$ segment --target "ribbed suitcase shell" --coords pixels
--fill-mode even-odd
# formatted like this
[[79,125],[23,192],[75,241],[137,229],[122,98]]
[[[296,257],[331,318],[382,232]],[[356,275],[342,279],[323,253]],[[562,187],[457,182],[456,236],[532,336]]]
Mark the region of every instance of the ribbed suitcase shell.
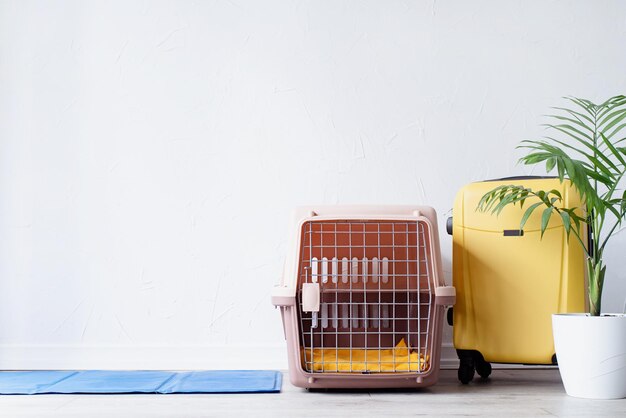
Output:
[[[487,362],[503,363],[552,364],[554,352],[551,324],[551,313],[583,312],[585,308],[584,289],[584,252],[572,233],[568,246],[565,231],[558,214],[553,214],[544,235],[540,240],[541,206],[536,210],[525,225],[522,236],[516,234],[524,211],[537,200],[527,199],[523,209],[518,205],[506,207],[498,216],[476,210],[479,200],[486,192],[500,185],[521,185],[536,190],[558,190],[563,195],[563,207],[581,208],[582,204],[579,196],[567,180],[562,184],[555,178],[513,179],[472,183],[462,188],[457,194],[453,211],[453,283],[457,291],[457,302],[453,311],[453,327],[454,345],[457,350],[478,350]],[[582,238],[586,241],[586,230]],[[511,231],[505,236],[504,230]]]

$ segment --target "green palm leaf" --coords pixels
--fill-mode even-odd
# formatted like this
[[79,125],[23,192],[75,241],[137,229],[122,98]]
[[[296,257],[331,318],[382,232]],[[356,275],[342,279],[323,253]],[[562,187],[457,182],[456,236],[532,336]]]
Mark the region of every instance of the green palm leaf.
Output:
[[[563,224],[567,236],[574,235],[588,257],[589,295],[592,315],[599,315],[605,268],[602,257],[604,248],[626,215],[626,192],[619,186],[626,175],[626,148],[622,145],[626,137],[617,135],[626,128],[626,95],[616,95],[598,105],[586,99],[566,97],[572,106],[551,108],[560,113],[546,116],[556,122],[543,125],[550,131],[554,132],[563,138],[548,136],[541,140],[525,140],[517,147],[525,150],[526,154],[518,160],[525,165],[545,164],[547,173],[556,169],[561,183],[567,178],[583,199],[584,208],[563,208],[563,198],[557,190],[535,190],[513,185],[500,186],[486,193],[480,201],[477,209],[499,215],[506,206],[519,203],[521,207],[528,198],[538,199],[524,211],[520,223],[520,230],[539,207],[544,207],[541,216],[540,228],[542,237],[554,212]],[[592,227],[594,246],[588,249],[582,235],[587,225]],[[613,196],[620,189],[619,197]],[[612,226],[608,226],[607,222],[613,222]]]

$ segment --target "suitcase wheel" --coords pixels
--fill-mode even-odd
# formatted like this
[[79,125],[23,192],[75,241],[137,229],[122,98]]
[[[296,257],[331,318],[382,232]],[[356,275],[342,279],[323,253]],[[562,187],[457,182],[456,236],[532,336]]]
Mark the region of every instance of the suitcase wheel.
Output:
[[467,384],[473,379],[475,371],[474,361],[472,357],[466,356],[461,356],[460,359],[460,363],[458,371],[458,378],[462,384]]
[[492,371],[492,367],[490,363],[485,361],[482,359],[478,360],[478,358],[476,362],[475,360],[475,367],[476,371],[481,378],[485,379],[489,377]]
[[464,384],[468,384],[474,377],[475,371],[481,378],[485,379],[489,377],[492,371],[492,367],[490,363],[484,360],[484,358],[480,352],[476,350],[465,350],[457,349],[457,353],[460,362],[458,372],[458,379]]
[[472,350],[474,362],[475,369],[479,376],[484,379],[488,378],[492,372],[492,368],[490,363],[486,361],[483,356],[480,352],[476,350]]

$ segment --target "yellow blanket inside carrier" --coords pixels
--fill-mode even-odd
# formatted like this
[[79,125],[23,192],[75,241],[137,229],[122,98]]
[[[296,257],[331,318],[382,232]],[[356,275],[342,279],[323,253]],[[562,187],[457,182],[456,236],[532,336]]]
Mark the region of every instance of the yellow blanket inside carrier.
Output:
[[325,348],[303,349],[303,361],[306,365],[305,369],[317,372],[415,372],[429,370],[429,356],[410,350],[403,339],[392,349],[347,349]]

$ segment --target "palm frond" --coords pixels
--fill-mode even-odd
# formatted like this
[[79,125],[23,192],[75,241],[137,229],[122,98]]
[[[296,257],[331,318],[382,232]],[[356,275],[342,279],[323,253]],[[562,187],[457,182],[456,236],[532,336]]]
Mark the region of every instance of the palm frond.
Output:
[[[557,212],[568,237],[573,233],[588,257],[589,289],[591,312],[595,315],[599,314],[605,267],[602,260],[603,251],[607,242],[614,234],[618,225],[626,218],[626,191],[619,186],[626,175],[626,137],[620,134],[626,127],[626,95],[616,95],[598,105],[586,99],[565,96],[572,106],[551,108],[557,113],[546,116],[553,122],[543,125],[556,136],[546,136],[541,140],[524,140],[517,147],[527,151],[519,162],[526,165],[544,164],[548,173],[556,169],[560,181],[569,180],[574,188],[580,195],[584,204],[584,208],[568,208],[562,206],[563,198],[558,190],[533,190],[517,185],[499,186],[486,193],[479,202],[477,209],[498,215],[509,205],[519,203],[522,208],[527,199],[533,199],[533,203],[528,206],[521,217],[520,228],[524,226],[534,212],[543,207],[540,219],[540,230],[543,235],[552,216]],[[588,249],[583,239],[582,228],[591,224],[595,245]],[[606,234],[601,237],[608,215],[613,215],[615,221]]]

